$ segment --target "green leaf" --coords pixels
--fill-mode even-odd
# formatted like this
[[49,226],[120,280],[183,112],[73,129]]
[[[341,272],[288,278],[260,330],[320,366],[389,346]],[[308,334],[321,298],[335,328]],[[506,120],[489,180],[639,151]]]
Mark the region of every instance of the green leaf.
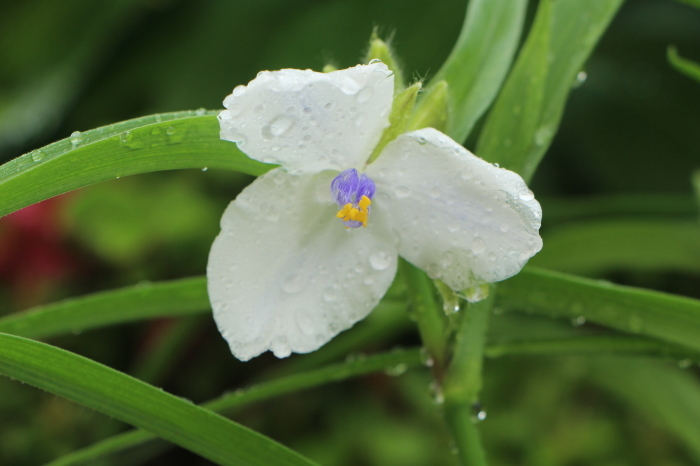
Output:
[[488,117],[479,139],[475,153],[484,159],[519,173],[528,181],[531,177],[557,131],[567,97],[577,75],[621,4],[623,0],[573,0],[563,1],[541,0],[534,24],[511,72]]
[[669,46],[667,50],[667,58],[670,64],[679,72],[695,80],[700,82],[700,64],[697,63],[679,56],[675,47]]
[[602,358],[591,363],[591,376],[595,382],[618,396],[623,403],[629,404],[648,419],[650,423],[664,427],[684,442],[695,459],[694,464],[700,461],[700,388],[696,376],[690,373],[685,373],[676,368],[643,359],[621,358]]
[[524,339],[502,342],[496,342],[488,344],[484,353],[486,357],[493,358],[514,355],[540,355],[544,356],[620,354],[653,356],[676,361],[686,361],[690,364],[694,363],[700,363],[700,351],[695,351],[686,347],[646,337],[623,335],[581,335],[564,338],[560,337],[547,339]]
[[416,114],[421,115],[421,102],[430,102],[430,93],[445,91],[434,85],[443,80],[447,82],[449,115],[446,133],[456,141],[461,142],[465,140],[476,122],[491,104],[502,83],[511,63],[520,38],[527,2],[526,0],[471,0],[468,5],[465,19],[461,33],[452,51],[442,67],[431,81],[424,98],[419,102]]
[[163,170],[194,168],[216,168],[233,170],[257,176],[274,167],[251,159],[237,149],[236,144],[219,139],[219,126],[214,115],[201,111],[186,111],[138,118],[80,133],[24,155],[0,166],[0,217],[42,200],[98,182],[125,176]]
[[[203,407],[218,412],[228,412],[255,402],[322,385],[389,369],[406,369],[422,365],[420,352],[417,348],[407,350],[397,350],[386,353],[359,358],[308,372],[301,373],[262,383],[230,393],[204,404]],[[156,438],[156,436],[141,430],[116,435],[51,462],[49,466],[65,466],[85,463],[139,445]]]
[[589,275],[596,275],[612,269],[646,270],[653,271],[675,271],[696,273],[700,272],[700,224],[696,221],[664,220],[602,220],[571,223],[547,230],[543,237],[546,247],[529,261],[531,265],[561,271]]
[[496,306],[506,311],[521,311],[557,318],[582,319],[591,322],[626,332],[657,338],[682,345],[695,350],[700,350],[700,300],[692,299],[659,292],[613,284],[530,267],[526,267],[520,274],[499,284]]
[[131,377],[85,358],[45,344],[10,335],[0,334],[0,373],[17,380],[37,387],[141,428],[194,452],[218,464],[227,465],[309,465],[313,463],[283,446],[257,433],[204,409]]
[[107,292],[103,292],[37,307],[0,318],[0,332],[31,338],[43,338],[115,324],[157,317],[184,315],[209,311],[210,307],[206,286],[206,277],[191,278],[153,284],[146,283]]

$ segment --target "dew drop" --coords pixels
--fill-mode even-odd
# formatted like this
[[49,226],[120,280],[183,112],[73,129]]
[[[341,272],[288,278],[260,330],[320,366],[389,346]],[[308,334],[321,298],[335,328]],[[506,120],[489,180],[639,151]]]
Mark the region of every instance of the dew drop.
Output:
[[543,145],[550,141],[554,134],[554,131],[553,127],[549,125],[546,125],[539,128],[535,134],[535,143],[538,145]]
[[381,63],[383,62],[379,59],[375,58],[375,59],[370,60],[368,64],[374,64]]
[[410,195],[410,191],[407,187],[403,186],[400,186],[396,188],[395,193],[397,198],[402,199],[407,197]]
[[480,402],[475,402],[472,406],[472,421],[476,423],[476,422],[480,422],[486,419],[487,415],[487,413]]
[[254,114],[259,114],[263,113],[265,108],[264,105],[260,104],[253,109]]
[[384,372],[388,375],[395,377],[401,375],[407,371],[408,367],[406,364],[396,364],[398,365],[387,367]]
[[245,92],[246,90],[246,86],[242,85],[239,85],[235,87],[232,92],[232,95],[236,97],[242,96]]
[[419,137],[417,140],[417,141],[419,144],[420,145],[424,145],[428,142],[427,141],[424,137]]
[[266,125],[261,128],[261,134],[265,140],[270,140],[284,136],[293,126],[295,120],[291,117],[284,115],[279,115],[272,120]]
[[325,110],[331,110],[333,106],[333,103],[329,102],[325,104],[324,107]]
[[323,293],[323,298],[325,302],[332,302],[336,301],[337,297],[337,293],[335,289],[331,287],[332,288],[327,288]]
[[587,79],[587,72],[582,70],[582,71],[578,72],[572,84],[572,89],[576,89],[580,87],[584,84]]
[[176,134],[177,130],[172,126],[168,126],[170,127],[166,128],[166,133],[168,136],[172,136],[172,135]]
[[202,116],[206,114],[206,110],[207,109],[199,107],[195,112],[195,115],[198,116]]
[[391,255],[385,251],[380,250],[372,252],[369,257],[370,266],[374,269],[378,271],[385,270],[391,265],[392,259]]
[[482,254],[486,249],[486,245],[484,241],[480,237],[476,237],[478,238],[475,238],[472,244],[471,251],[476,255]]
[[202,170],[204,172],[206,172],[208,169],[208,167],[203,167]]
[[299,292],[303,289],[304,283],[300,275],[291,274],[283,280],[282,287],[283,291],[289,294],[295,294]]
[[510,227],[510,226],[508,223],[504,222],[500,224],[499,228],[501,232],[505,233],[509,231]]
[[357,97],[357,101],[360,103],[364,103],[369,101],[373,95],[374,93],[373,89],[370,87],[364,87],[358,92]]
[[70,137],[71,143],[73,147],[74,148],[78,147],[82,142],[83,141],[82,134],[80,131],[74,131],[71,135]]
[[130,131],[125,131],[120,134],[120,141],[123,143],[127,143],[132,140],[132,135]]
[[525,190],[521,190],[518,194],[518,197],[523,201],[530,201],[534,199],[535,198],[534,194],[531,190],[527,189],[523,189]]
[[692,360],[690,359],[683,359],[678,362],[678,367],[681,369],[685,369],[683,370],[690,368],[692,365]]
[[578,327],[579,327],[585,324],[586,322],[586,318],[583,316],[579,316],[573,319],[572,320],[572,325]]
[[40,162],[44,159],[45,155],[41,149],[37,149],[32,152],[31,153],[31,159],[36,163]]
[[309,107],[304,107],[303,112],[304,114],[308,115],[312,113],[312,109]]

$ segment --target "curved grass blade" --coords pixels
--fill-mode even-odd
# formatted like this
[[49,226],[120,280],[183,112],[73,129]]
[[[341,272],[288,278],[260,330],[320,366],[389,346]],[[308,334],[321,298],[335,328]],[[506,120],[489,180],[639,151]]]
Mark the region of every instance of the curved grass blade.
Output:
[[[228,412],[251,403],[326,384],[398,367],[406,368],[422,366],[422,360],[419,349],[410,349],[406,350],[397,350],[387,353],[369,356],[315,370],[284,377],[276,380],[265,382],[228,394],[204,404],[203,407],[217,412]],[[142,430],[136,430],[113,436],[102,441],[64,456],[48,464],[47,466],[66,466],[93,462],[101,458],[155,439],[155,435]]]
[[596,275],[608,270],[628,269],[654,271],[674,271],[696,273],[700,273],[700,224],[696,221],[666,220],[619,220],[576,222],[549,229],[543,236],[546,247],[530,261],[532,265],[558,271],[588,275]]
[[257,176],[274,167],[251,159],[237,149],[236,145],[219,139],[219,126],[213,112],[195,111],[180,112],[147,116],[79,133],[17,158],[0,167],[0,217],[42,200],[102,181],[130,175],[165,170],[208,167],[233,170]]
[[[435,85],[443,80],[448,83],[447,92],[449,117],[446,133],[459,142],[464,141],[477,121],[491,104],[503,81],[510,66],[521,35],[527,0],[471,0],[468,5],[465,19],[461,33],[452,51],[442,67],[432,80],[421,102],[429,101]],[[420,115],[420,101],[416,113]]]
[[0,334],[0,373],[6,376],[37,387],[149,431],[156,435],[194,452],[218,464],[227,465],[310,465],[314,463],[289,449],[255,432],[204,409],[129,376],[85,358],[45,344],[10,335]]
[[618,396],[621,402],[629,404],[648,419],[651,423],[664,427],[671,433],[681,439],[695,460],[693,464],[700,462],[700,390],[696,376],[673,367],[647,360],[628,358],[614,358],[610,357],[591,361],[591,376],[596,383]]
[[530,179],[557,131],[568,95],[577,74],[624,0],[574,0],[562,1],[542,0],[539,4],[535,22],[510,74],[489,115],[479,139],[475,153],[484,159],[519,173],[526,180]]
[[484,353],[486,357],[493,358],[514,355],[534,355],[551,356],[621,354],[643,355],[680,361],[684,364],[700,363],[700,351],[690,349],[683,346],[657,340],[652,338],[626,335],[581,335],[568,338],[534,339],[526,339],[488,344]]
[[587,321],[630,333],[643,335],[679,344],[695,350],[700,350],[700,300],[693,299],[649,290],[617,285],[602,281],[582,278],[570,275],[526,266],[520,274],[499,284],[496,306],[506,311],[522,311],[534,314],[572,319],[583,318]]
[[679,55],[676,48],[670,45],[667,50],[667,58],[670,64],[679,72],[699,82],[700,82],[700,64],[684,58]]
[[152,284],[146,283],[111,291],[97,293],[41,306],[0,318],[0,332],[31,338],[43,338],[91,329],[108,325],[166,316],[170,317],[210,311],[210,306],[206,288],[206,277],[190,278]]

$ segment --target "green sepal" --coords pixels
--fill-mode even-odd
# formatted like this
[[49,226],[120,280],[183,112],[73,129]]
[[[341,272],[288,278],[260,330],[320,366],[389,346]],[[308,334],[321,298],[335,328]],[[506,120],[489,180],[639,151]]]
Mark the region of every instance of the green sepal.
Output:
[[365,63],[369,63],[373,60],[381,60],[394,74],[394,87],[395,93],[404,89],[405,83],[401,68],[397,61],[389,43],[379,38],[376,30],[374,30],[370,38],[368,50],[365,59]]
[[408,130],[415,130],[429,127],[434,128],[442,132],[446,132],[448,124],[448,84],[446,80],[441,80],[431,86],[419,101],[408,125]]
[[395,139],[400,135],[407,131],[408,124],[411,117],[416,98],[422,86],[420,82],[417,82],[399,94],[395,96],[392,105],[392,109],[389,118],[389,127],[385,128],[379,141],[369,158],[367,163],[372,163],[379,155],[386,146],[389,143]]

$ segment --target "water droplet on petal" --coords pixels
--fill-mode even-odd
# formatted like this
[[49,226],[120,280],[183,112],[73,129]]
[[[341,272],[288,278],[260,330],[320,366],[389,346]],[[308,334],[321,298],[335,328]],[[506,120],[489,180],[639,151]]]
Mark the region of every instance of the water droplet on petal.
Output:
[[282,287],[283,291],[289,294],[294,294],[299,292],[304,288],[304,283],[300,275],[295,274],[291,274],[282,281]]
[[395,191],[396,197],[400,199],[408,197],[410,195],[410,191],[407,187],[403,186],[398,186]]
[[392,256],[385,251],[380,250],[372,252],[369,257],[370,266],[374,269],[378,271],[385,270],[391,265],[392,261]]
[[476,255],[482,254],[486,249],[486,245],[484,241],[480,237],[476,237],[478,238],[475,238],[472,244],[471,251]]
[[357,101],[360,103],[364,103],[369,101],[373,95],[374,93],[373,89],[370,87],[364,87],[358,92],[357,97]]
[[368,64],[374,64],[381,63],[383,62],[379,59],[375,59],[377,58],[370,60]]
[[527,189],[523,189],[525,190],[521,190],[518,194],[519,198],[524,201],[530,201],[534,199],[535,198],[534,194],[531,190]]
[[328,302],[332,302],[336,301],[337,297],[337,292],[334,288],[330,287],[332,288],[327,288],[323,293],[323,297],[324,301]]
[[232,92],[232,95],[236,97],[242,96],[245,92],[246,90],[246,86],[242,85],[239,85],[235,87]]
[[264,139],[269,140],[281,137],[285,135],[290,130],[294,124],[295,120],[291,117],[284,115],[279,115],[264,126],[260,130]]

